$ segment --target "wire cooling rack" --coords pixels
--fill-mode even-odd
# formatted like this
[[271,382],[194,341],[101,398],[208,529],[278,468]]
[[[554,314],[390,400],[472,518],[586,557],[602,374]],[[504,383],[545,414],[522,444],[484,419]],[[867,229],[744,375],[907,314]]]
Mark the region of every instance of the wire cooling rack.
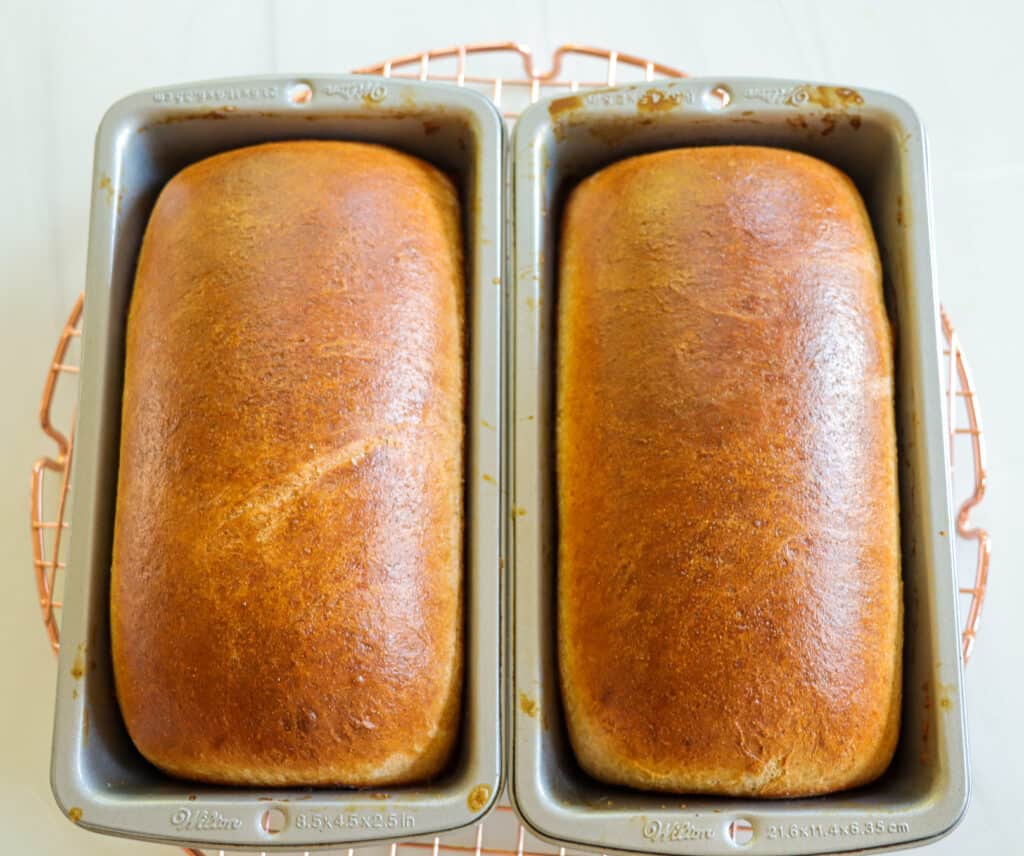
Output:
[[[531,48],[515,41],[461,45],[399,57],[355,70],[359,73],[398,78],[438,81],[475,89],[489,95],[510,122],[528,105],[550,94],[667,77],[685,77],[686,73],[665,64],[618,51],[568,44],[555,49],[547,72],[537,69]],[[33,465],[31,487],[31,527],[34,569],[43,624],[53,652],[59,651],[64,537],[70,525],[65,519],[74,436],[74,402],[84,295],[79,296],[64,326],[46,376],[39,416],[40,427],[56,444],[55,454],[39,458]],[[960,555],[974,554],[973,573],[959,590],[967,605],[962,611],[962,658],[966,664],[973,652],[987,586],[991,546],[990,534],[973,523],[972,514],[984,498],[987,478],[985,449],[979,401],[970,368],[957,332],[943,308],[940,321],[945,342],[946,413],[950,463],[958,505],[956,522]],[[404,856],[430,850],[433,856],[566,856],[573,851],[547,845],[527,833],[503,798],[487,818],[476,826],[440,837],[360,848],[360,856]],[[204,856],[203,851],[186,849],[191,856]],[[957,566],[969,567],[973,563],[960,561]],[[354,854],[352,849],[331,852]]]

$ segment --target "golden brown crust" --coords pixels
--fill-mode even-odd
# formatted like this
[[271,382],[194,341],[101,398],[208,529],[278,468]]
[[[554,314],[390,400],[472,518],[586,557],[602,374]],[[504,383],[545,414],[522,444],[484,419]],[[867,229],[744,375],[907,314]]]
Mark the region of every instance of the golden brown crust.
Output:
[[463,267],[457,194],[449,180],[428,164],[383,147],[353,143],[301,141],[242,148],[194,164],[170,180],[158,199],[145,234],[128,318],[120,464],[112,575],[112,641],[117,693],[130,736],[149,761],[177,776],[238,785],[392,785],[428,779],[446,764],[458,730],[462,667],[461,612],[463,386]]
[[656,790],[773,797],[821,794],[869,782],[889,765],[898,736],[902,632],[892,358],[878,254],[863,203],[849,178],[816,158],[754,146],[670,150],[619,162],[584,181],[570,196],[564,217],[560,275],[557,450],[559,513],[559,644],[563,694],[572,744],[584,769],[602,781]]

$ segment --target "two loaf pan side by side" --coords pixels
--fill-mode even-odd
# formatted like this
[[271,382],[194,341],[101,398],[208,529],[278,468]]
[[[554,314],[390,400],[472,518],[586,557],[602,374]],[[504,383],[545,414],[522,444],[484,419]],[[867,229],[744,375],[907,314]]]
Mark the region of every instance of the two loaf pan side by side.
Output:
[[[513,350],[509,405],[512,592],[510,614],[510,798],[533,833],[564,846],[609,851],[693,854],[748,852],[762,854],[850,853],[922,844],[950,832],[966,810],[969,786],[942,389],[937,297],[934,289],[925,143],[919,119],[904,101],[882,93],[789,80],[709,78],[645,83],[556,98],[533,105],[520,119],[514,137],[513,278],[509,311]],[[895,394],[904,620],[901,730],[894,760],[882,777],[860,788],[806,799],[756,799],[650,793],[602,784],[582,771],[570,744],[560,692],[557,631],[558,542],[555,467],[555,386],[560,228],[568,194],[582,179],[626,157],[668,149],[712,145],[766,146],[802,152],[834,166],[852,178],[866,204],[881,256],[885,300],[895,342]]]
[[[263,850],[350,846],[435,835],[474,824],[490,809],[502,788],[502,550],[504,545],[502,333],[504,124],[492,103],[478,94],[448,86],[356,76],[277,76],[204,82],[139,93],[115,104],[104,118],[98,133],[94,171],[79,411],[72,478],[71,538],[60,658],[51,778],[55,795],[63,811],[78,824],[100,832],[172,844]],[[143,233],[160,189],[182,169],[212,155],[265,142],[310,139],[369,142],[391,147],[429,162],[453,179],[460,201],[465,262],[466,380],[464,455],[463,635],[464,669],[461,725],[452,762],[440,776],[424,784],[370,790],[211,786],[169,777],[145,761],[129,739],[115,694],[110,643],[110,567],[117,480],[127,312]]]

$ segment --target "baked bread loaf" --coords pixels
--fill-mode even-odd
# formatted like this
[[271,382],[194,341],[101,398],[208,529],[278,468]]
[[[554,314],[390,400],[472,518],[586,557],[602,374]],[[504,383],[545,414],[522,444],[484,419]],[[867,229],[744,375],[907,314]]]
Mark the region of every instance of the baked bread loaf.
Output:
[[583,769],[604,782],[660,791],[765,797],[818,795],[866,783],[886,770],[897,742],[901,687],[902,623],[892,348],[877,250],[863,202],[848,177],[824,162],[794,152],[756,147],[710,147],[666,151],[621,161],[582,181],[568,199],[563,221],[558,312],[557,454],[559,529],[559,654],[564,706],[573,747]]
[[379,786],[418,782],[437,774],[447,762],[458,730],[462,671],[461,602],[464,367],[464,286],[458,198],[451,181],[419,159],[377,145],[299,140],[238,149],[195,163],[171,179],[158,198],[145,234],[128,316],[120,462],[112,567],[111,618],[116,690],[129,735],[145,758],[175,776],[231,785]]

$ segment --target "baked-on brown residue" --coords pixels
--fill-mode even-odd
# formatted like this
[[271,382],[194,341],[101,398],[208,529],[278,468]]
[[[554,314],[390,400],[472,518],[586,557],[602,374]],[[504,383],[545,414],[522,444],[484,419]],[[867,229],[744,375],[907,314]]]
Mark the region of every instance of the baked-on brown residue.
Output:
[[604,782],[648,789],[772,797],[812,795],[862,785],[886,769],[897,741],[901,682],[901,609],[892,351],[878,254],[863,201],[848,177],[822,161],[795,152],[758,147],[706,147],[671,150],[622,160],[581,182],[567,200],[562,228],[557,339],[558,638],[563,697],[572,745],[584,770]]
[[490,798],[491,792],[491,788],[487,785],[480,784],[473,788],[470,792],[467,798],[467,805],[470,810],[476,812],[482,810],[487,804]]
[[105,191],[108,203],[113,203],[114,199],[114,190],[112,181],[109,175],[103,174],[100,179],[99,184],[99,188]]
[[235,112],[238,108],[232,105],[227,105],[217,109],[213,109],[198,113],[171,114],[148,125],[140,128],[139,131],[143,132],[151,127],[174,124],[196,120],[222,120],[230,118],[229,114]]
[[524,692],[519,692],[519,706],[523,713],[532,718],[536,718],[538,711],[538,704],[534,699]]
[[145,232],[127,323],[121,450],[111,578],[111,625],[117,694],[129,734],[145,758],[175,776],[234,785],[332,785],[370,787],[423,781],[444,767],[457,736],[462,679],[462,516],[464,381],[464,285],[459,203],[453,182],[427,163],[379,145],[303,140],[237,149],[191,165],[163,187]]
[[652,88],[646,91],[636,102],[637,111],[641,113],[656,113],[668,111],[680,105],[682,101],[678,94],[667,93],[662,90]]
[[85,648],[83,644],[79,644],[75,656],[70,673],[75,680],[81,679],[85,673]]
[[549,105],[548,110],[549,114],[552,119],[557,119],[563,114],[581,108],[586,104],[580,95],[570,95],[563,97],[554,99]]
[[820,86],[801,86],[789,98],[786,103],[797,106],[801,103],[813,103],[830,110],[844,110],[848,108],[863,105],[864,101],[863,97],[857,90],[846,87]]

